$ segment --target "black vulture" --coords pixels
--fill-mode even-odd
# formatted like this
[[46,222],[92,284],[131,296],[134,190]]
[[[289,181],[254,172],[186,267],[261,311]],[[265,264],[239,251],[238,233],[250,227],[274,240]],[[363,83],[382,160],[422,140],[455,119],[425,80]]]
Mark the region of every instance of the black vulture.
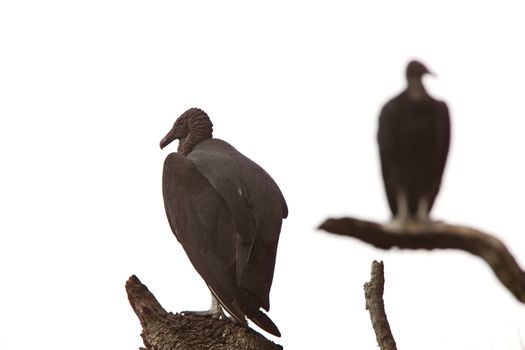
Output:
[[173,127],[160,143],[162,149],[175,139],[179,139],[178,152],[169,154],[164,163],[162,186],[166,213],[171,228],[195,268],[210,289],[212,296],[212,308],[205,314],[222,315],[221,306],[236,320],[246,325],[246,317],[269,333],[280,337],[279,329],[260,308],[270,311],[269,294],[273,278],[276,255],[282,220],[287,217],[288,211],[285,200],[278,186],[266,171],[226,142],[212,137],[213,126],[207,114],[200,109],[190,108],[175,121]]
[[450,121],[448,108],[445,102],[432,98],[425,89],[421,78],[426,74],[432,74],[423,64],[417,61],[411,61],[406,68],[407,88],[385,104],[380,113],[379,121],[378,138],[382,172],[387,198],[393,217],[393,224],[402,225],[409,221],[422,222],[430,222],[429,214],[439,190],[448,153],[450,140]]

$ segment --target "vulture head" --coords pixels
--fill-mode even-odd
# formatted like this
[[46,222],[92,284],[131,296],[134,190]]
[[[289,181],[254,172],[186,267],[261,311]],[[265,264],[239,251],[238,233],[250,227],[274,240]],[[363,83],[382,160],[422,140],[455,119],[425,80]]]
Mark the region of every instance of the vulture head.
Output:
[[204,140],[212,137],[213,126],[208,116],[203,110],[196,108],[190,108],[179,117],[175,122],[172,128],[160,142],[160,148],[162,149],[176,139],[180,140],[177,151],[181,154],[185,156],[189,154],[195,145]]
[[433,74],[432,72],[428,70],[426,66],[420,62],[415,60],[413,60],[408,63],[406,71],[406,76],[409,81],[413,79],[416,79],[421,80],[422,77],[426,74],[434,75]]
[[411,100],[416,101],[427,99],[429,97],[424,86],[422,81],[422,77],[427,74],[433,75],[433,73],[428,70],[427,67],[420,62],[415,60],[413,60],[408,63],[406,70],[406,76],[408,85],[407,88],[408,95]]

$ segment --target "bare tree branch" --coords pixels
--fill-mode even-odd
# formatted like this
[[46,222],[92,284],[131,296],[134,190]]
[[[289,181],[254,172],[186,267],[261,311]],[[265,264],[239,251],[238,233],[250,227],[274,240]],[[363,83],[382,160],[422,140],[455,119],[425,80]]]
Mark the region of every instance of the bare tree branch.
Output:
[[396,344],[389,325],[385,311],[383,298],[384,284],[384,271],[383,262],[372,261],[371,276],[370,282],[365,283],[364,287],[366,303],[366,308],[369,312],[371,320],[376,336],[376,338],[381,350],[396,350]]
[[160,304],[155,297],[137,277],[132,275],[126,283],[126,289],[129,301],[143,328],[141,335],[147,350],[200,350],[204,349],[217,350],[273,350],[282,349],[282,347],[271,342],[255,331],[228,319],[218,319],[208,316],[186,315],[168,313]]
[[525,273],[518,265],[514,258],[502,242],[493,236],[468,227],[451,225],[441,222],[433,223],[429,225],[411,224],[401,231],[397,231],[390,229],[386,226],[378,223],[351,218],[341,218],[339,219],[328,219],[318,227],[328,232],[355,238],[381,249],[389,249],[393,247],[398,247],[402,249],[460,249],[478,256],[487,262],[501,282],[520,302],[525,303]]

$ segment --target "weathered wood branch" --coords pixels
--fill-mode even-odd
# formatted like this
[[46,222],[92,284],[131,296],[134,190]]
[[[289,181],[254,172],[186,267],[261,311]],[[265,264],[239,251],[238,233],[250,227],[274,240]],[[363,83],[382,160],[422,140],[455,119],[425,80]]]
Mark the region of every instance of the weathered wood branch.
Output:
[[201,350],[205,349],[214,350],[274,350],[283,348],[268,340],[258,333],[251,329],[227,319],[219,319],[208,316],[174,314],[165,310],[150,291],[134,274],[126,283],[126,289],[129,301],[143,328],[141,335],[147,350]]
[[370,282],[365,283],[364,287],[366,303],[366,308],[369,312],[373,328],[376,335],[376,338],[381,350],[396,350],[396,344],[389,325],[385,311],[383,298],[384,284],[384,271],[383,262],[372,261],[371,276]]
[[525,304],[525,273],[519,266],[515,259],[503,243],[496,237],[469,227],[451,225],[441,222],[435,222],[429,225],[411,224],[401,230],[393,230],[387,225],[351,218],[345,218],[335,219],[331,218],[322,223],[319,228],[331,233],[355,238],[381,249],[389,249],[395,247],[403,249],[460,249],[480,257],[490,266],[503,285],[521,302]]

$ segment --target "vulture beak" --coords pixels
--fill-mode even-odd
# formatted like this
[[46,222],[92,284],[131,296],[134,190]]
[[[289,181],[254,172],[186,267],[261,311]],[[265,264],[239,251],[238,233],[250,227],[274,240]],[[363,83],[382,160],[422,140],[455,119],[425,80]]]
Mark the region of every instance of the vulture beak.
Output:
[[436,74],[431,71],[427,69],[425,73],[433,77],[434,79],[436,76]]
[[176,139],[180,139],[182,137],[181,136],[176,128],[172,128],[160,142],[160,148],[162,149],[168,145],[173,141]]

